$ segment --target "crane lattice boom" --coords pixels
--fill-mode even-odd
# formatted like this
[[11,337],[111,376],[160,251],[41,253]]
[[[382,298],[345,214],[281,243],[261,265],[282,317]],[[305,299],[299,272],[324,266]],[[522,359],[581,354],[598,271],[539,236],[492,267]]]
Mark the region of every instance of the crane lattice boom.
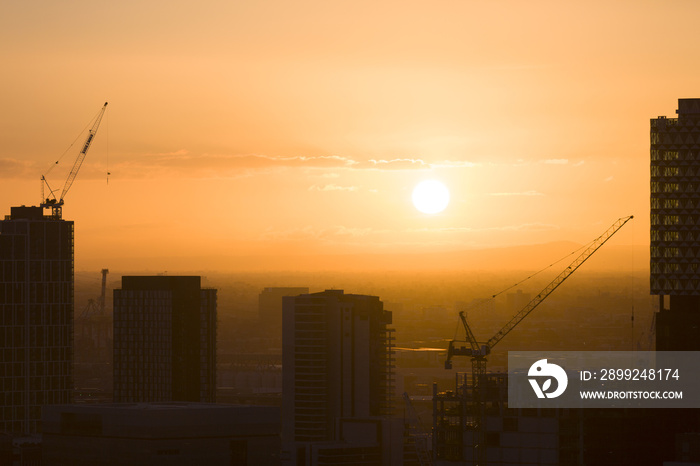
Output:
[[[82,149],[78,155],[68,176],[64,185],[59,199],[56,199],[54,192],[49,186],[45,176],[41,176],[42,184],[42,199],[41,208],[52,208],[52,217],[60,219],[65,196],[72,185],[81,167],[98,129],[108,104],[106,101],[96,118],[83,145]],[[44,198],[44,184],[49,188],[51,198]]]
[[531,312],[572,274],[623,226],[634,216],[627,216],[619,219],[607,230],[599,237],[594,240],[572,263],[551,282],[532,300],[521,310],[498,332],[490,339],[486,342],[486,346],[491,349],[501,340]]
[[467,322],[464,312],[459,313],[466,335],[466,341],[470,347],[456,346],[456,340],[450,341],[445,365],[445,369],[451,369],[452,365],[451,360],[453,356],[470,356],[474,358],[485,359],[495,345],[500,341],[572,274],[593,254],[634,216],[627,216],[619,219],[600,236],[593,241],[571,264],[552,281],[491,338],[484,345],[480,346]]
[[81,151],[76,159],[62,191],[59,202],[63,201],[65,196],[72,185],[81,167],[91,143],[96,134],[105,111],[108,104],[106,101],[92,127]]

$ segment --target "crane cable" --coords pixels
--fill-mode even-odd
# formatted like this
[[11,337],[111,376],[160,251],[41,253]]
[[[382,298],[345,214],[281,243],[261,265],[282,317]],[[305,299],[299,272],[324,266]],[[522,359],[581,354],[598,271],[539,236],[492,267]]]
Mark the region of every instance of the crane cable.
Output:
[[[585,244],[576,250],[566,255],[549,265],[514,284],[494,294],[489,298],[479,301],[479,303],[470,306],[467,310],[481,306],[493,300],[500,295],[520,285],[528,280],[549,269],[571,256],[588,247],[599,239],[601,237],[598,237],[593,240]],[[459,318],[456,324],[454,340],[456,340],[460,326],[460,322]]]
[[94,116],[79,133],[74,140],[69,146],[54,163],[50,165],[46,172],[45,171],[44,177],[50,173],[55,166],[59,164],[59,163],[75,144],[84,134],[87,129],[92,125],[99,114],[101,110],[94,115]]

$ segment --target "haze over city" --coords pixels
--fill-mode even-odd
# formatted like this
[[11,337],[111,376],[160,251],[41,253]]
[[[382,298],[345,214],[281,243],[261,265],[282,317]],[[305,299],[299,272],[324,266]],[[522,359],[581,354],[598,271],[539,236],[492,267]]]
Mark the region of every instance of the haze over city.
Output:
[[0,126],[0,463],[57,465],[186,464],[434,466],[594,465],[635,466],[700,465],[700,382],[694,378],[700,352],[700,65],[697,34],[700,3],[692,0],[591,2],[442,0],[438,1],[237,1],[5,2],[0,9]]
[[[0,195],[8,206],[40,202],[40,176],[49,170],[105,101],[111,102],[98,136],[66,200],[65,215],[76,221],[76,270],[96,270],[107,265],[120,269],[186,270],[298,269],[301,263],[332,269],[338,261],[317,255],[436,253],[560,242],[586,243],[618,217],[648,211],[648,121],[658,114],[673,115],[676,98],[694,95],[698,66],[694,24],[700,5],[690,1],[666,2],[442,2],[428,5],[417,2],[274,2],[270,3],[190,2],[53,3],[6,3],[0,22],[3,62],[0,161]],[[413,186],[425,179],[438,179],[448,187],[452,200],[441,214],[422,214],[410,203]],[[640,215],[615,245],[647,246],[648,217]],[[70,154],[46,176],[49,183],[61,184],[72,163]],[[376,267],[369,257],[360,265]]]

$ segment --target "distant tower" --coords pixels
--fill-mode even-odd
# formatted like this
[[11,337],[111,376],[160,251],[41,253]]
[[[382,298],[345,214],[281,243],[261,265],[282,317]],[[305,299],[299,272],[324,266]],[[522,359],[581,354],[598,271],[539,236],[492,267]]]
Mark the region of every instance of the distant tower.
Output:
[[392,320],[391,312],[385,311],[379,297],[347,294],[340,290],[327,290],[323,292],[283,298],[283,388],[282,411],[282,447],[285,464],[306,465],[317,464],[314,458],[322,444],[335,449],[333,454],[349,458],[358,452],[352,450],[352,442],[345,441],[341,446],[332,442],[342,442],[351,429],[341,429],[342,421],[366,422],[362,430],[366,432],[378,432],[376,425],[371,422],[389,414],[393,380],[392,329],[388,328]]
[[40,432],[41,406],[48,404],[66,404],[72,402],[73,384],[72,360],[73,350],[74,275],[73,270],[73,222],[54,217],[44,217],[42,207],[22,207],[11,207],[11,214],[0,222],[0,382],[0,432],[24,434]]
[[659,312],[656,325],[657,350],[700,350],[700,99],[678,99],[678,118],[659,117],[651,120],[651,183],[650,284],[651,294],[659,296]]
[[215,402],[216,362],[216,289],[201,289],[199,276],[123,276],[122,289],[114,289],[114,358],[114,402],[153,402],[176,401]]

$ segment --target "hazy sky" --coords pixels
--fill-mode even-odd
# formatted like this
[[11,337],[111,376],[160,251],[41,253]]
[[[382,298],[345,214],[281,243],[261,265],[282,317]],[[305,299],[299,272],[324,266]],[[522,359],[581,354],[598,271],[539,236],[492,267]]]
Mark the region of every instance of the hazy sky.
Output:
[[[76,269],[109,267],[115,263],[137,267],[141,256],[187,257],[191,264],[218,256],[217,268],[230,257],[279,254],[443,251],[561,241],[588,242],[619,217],[635,214],[637,218],[616,241],[622,244],[648,243],[649,177],[649,119],[661,115],[674,116],[678,98],[699,97],[700,55],[697,32],[699,1],[373,1],[51,1],[6,1],[0,6],[0,125],[0,214],[9,214],[10,206],[40,202],[40,178],[108,100],[110,104],[92,150],[65,200],[64,218],[76,221]],[[420,214],[411,204],[411,189],[426,177],[440,179],[449,187],[453,201],[441,215]],[[47,176],[52,186],[61,186],[79,149],[80,141]]]

